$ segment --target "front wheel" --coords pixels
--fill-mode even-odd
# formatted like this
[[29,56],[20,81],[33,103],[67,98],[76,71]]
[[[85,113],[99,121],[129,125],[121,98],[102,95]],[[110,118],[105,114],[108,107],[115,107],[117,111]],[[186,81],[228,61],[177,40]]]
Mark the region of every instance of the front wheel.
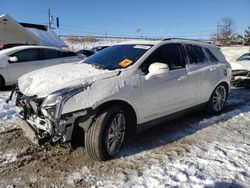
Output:
[[215,89],[212,94],[209,101],[208,111],[211,113],[216,114],[220,113],[223,109],[225,105],[228,95],[227,88],[225,84],[219,84]]
[[85,147],[87,151],[87,152],[92,159],[101,161],[110,159],[118,153],[123,145],[126,132],[126,125],[127,123],[125,111],[119,106],[115,106],[111,108],[103,111],[99,114],[95,120],[92,125],[86,133],[85,138]]

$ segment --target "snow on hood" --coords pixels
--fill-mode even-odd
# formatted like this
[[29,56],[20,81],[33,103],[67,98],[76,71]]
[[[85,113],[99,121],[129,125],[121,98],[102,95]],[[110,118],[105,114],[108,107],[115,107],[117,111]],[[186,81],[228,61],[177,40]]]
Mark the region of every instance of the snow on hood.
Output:
[[117,71],[102,70],[94,68],[94,67],[88,64],[82,63],[69,63],[67,64],[63,64],[45,68],[34,71],[31,72],[22,76],[18,79],[18,83],[19,89],[22,93],[28,96],[32,96],[36,95],[40,98],[45,97],[50,94],[61,89],[87,83],[117,75]]
[[231,63],[232,70],[244,70],[242,69],[250,70],[250,61],[237,61],[233,63]]

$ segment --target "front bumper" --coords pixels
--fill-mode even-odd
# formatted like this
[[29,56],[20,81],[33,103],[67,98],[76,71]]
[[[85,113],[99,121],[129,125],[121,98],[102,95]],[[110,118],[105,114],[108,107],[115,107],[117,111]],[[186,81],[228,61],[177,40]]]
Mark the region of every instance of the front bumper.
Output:
[[23,130],[26,136],[35,144],[42,145],[46,143],[65,142],[71,140],[72,133],[75,120],[76,120],[76,116],[70,114],[59,117],[61,118],[56,119],[49,117],[45,116],[41,111],[41,105],[44,99],[38,99],[35,97],[28,97],[24,95],[16,88],[11,92],[10,101],[13,95],[17,96],[15,97],[16,106],[16,110],[19,116],[18,124]]
[[248,70],[233,70],[232,73],[232,78],[231,83],[233,86],[240,87],[250,87],[250,71]]

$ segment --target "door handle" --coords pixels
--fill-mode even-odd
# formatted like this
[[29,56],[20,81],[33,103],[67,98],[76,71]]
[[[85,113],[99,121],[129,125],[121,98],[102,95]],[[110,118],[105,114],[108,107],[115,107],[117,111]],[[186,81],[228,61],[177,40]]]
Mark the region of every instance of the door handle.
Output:
[[188,76],[180,76],[179,78],[178,76],[178,81],[181,81],[189,79],[188,78]]

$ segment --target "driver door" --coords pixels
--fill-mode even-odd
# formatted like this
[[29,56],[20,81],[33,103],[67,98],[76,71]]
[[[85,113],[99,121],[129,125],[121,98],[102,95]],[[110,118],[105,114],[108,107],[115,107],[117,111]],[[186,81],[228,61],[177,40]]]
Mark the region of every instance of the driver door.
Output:
[[[166,44],[160,47],[147,58],[145,62],[141,66],[141,70],[144,74],[141,77],[141,105],[142,119],[142,123],[161,117],[165,116],[184,109],[188,107],[189,91],[188,84],[189,86],[189,77],[186,69],[186,65],[183,50],[183,46],[180,44],[173,43],[175,44]],[[145,79],[145,75],[148,71],[149,66],[155,62],[166,63],[169,67],[169,72],[165,74],[154,77],[148,80]]]
[[17,61],[15,62],[9,62],[8,69],[8,70],[11,80],[12,83],[16,83],[19,77],[26,73],[30,72],[37,69],[41,68],[40,50],[37,48],[33,48],[35,49],[28,49],[22,50],[10,55],[10,57],[17,57]]

